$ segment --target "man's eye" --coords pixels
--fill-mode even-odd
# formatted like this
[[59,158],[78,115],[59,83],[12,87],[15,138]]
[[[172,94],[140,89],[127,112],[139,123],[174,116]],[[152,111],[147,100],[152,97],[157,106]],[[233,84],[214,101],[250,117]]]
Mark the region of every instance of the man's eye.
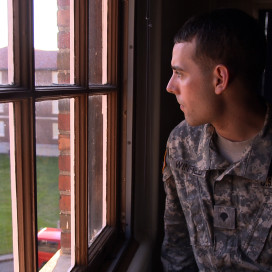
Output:
[[182,75],[181,72],[177,71],[175,71],[175,74],[179,77],[183,76]]

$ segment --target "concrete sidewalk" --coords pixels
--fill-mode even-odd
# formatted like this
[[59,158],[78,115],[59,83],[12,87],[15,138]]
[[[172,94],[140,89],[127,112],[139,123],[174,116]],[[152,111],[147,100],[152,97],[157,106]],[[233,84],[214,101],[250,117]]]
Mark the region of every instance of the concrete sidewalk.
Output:
[[6,262],[14,260],[13,259],[13,254],[7,254],[5,255],[0,255],[0,262]]

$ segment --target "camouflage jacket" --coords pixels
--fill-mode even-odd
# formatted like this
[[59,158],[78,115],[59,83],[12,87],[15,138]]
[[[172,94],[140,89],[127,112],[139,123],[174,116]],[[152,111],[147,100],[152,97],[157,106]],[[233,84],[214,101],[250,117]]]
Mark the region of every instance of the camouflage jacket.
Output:
[[197,127],[190,127],[184,120],[171,132],[167,145],[166,158],[163,173],[163,178],[166,194],[165,219],[165,235],[162,247],[162,261],[166,271],[272,271],[272,165],[271,161],[272,155],[272,119],[270,106],[268,108],[264,126],[240,161],[232,164],[223,159],[218,152],[213,140],[215,133],[214,128],[208,124]]

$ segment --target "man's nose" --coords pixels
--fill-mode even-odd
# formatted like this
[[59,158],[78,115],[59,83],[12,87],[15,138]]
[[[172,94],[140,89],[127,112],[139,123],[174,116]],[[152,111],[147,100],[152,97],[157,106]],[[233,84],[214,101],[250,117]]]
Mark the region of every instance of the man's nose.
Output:
[[169,81],[166,88],[167,92],[174,94],[178,93],[177,92],[177,88],[175,82],[176,81],[172,78],[174,77],[172,76]]

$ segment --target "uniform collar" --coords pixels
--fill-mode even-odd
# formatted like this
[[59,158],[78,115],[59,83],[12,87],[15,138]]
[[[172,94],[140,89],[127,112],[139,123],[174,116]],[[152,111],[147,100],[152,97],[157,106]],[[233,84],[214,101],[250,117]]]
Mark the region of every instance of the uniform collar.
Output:
[[203,170],[207,170],[222,169],[223,173],[216,179],[221,180],[226,174],[235,175],[247,178],[253,180],[261,181],[265,181],[268,175],[269,168],[272,156],[272,114],[271,105],[267,104],[267,110],[265,118],[265,122],[263,128],[257,135],[254,139],[252,145],[247,152],[240,161],[232,164],[228,163],[218,152],[217,149],[212,140],[215,134],[215,130],[212,125],[206,124],[203,128],[203,132],[202,137],[199,144],[198,151],[198,156],[197,165],[198,169]]

